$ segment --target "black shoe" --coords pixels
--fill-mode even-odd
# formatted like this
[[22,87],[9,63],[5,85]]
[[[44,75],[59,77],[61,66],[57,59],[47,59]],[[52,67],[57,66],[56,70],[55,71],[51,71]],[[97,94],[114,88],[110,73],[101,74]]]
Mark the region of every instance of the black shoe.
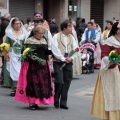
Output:
[[54,105],[56,109],[57,108],[58,110],[59,106],[58,105]]
[[35,108],[38,109],[39,109],[39,107],[36,103],[35,105]]
[[60,108],[65,109],[70,109],[65,105],[60,105]]
[[55,108],[59,108],[59,105],[54,104]]
[[35,110],[39,108],[39,106],[35,104],[29,104],[29,109],[31,110]]
[[14,97],[16,92],[16,90],[12,90],[10,94],[13,98]]

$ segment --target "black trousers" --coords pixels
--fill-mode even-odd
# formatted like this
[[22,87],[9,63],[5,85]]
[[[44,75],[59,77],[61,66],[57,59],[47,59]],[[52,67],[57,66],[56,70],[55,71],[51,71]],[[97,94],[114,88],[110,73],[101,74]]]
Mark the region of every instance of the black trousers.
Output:
[[68,91],[71,83],[72,77],[72,63],[65,64],[67,65],[61,70],[60,71],[60,67],[61,67],[63,63],[61,62],[62,63],[58,62],[54,62],[53,65],[54,69],[55,83],[54,82],[55,87],[53,88],[55,88],[54,101],[54,105],[58,105],[56,106],[63,105],[67,105]]

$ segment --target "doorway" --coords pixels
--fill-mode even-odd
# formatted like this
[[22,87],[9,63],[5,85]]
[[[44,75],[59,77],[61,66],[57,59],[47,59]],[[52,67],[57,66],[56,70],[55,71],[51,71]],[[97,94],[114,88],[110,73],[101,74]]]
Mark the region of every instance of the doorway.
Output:
[[104,0],[91,0],[91,13],[90,11],[91,15],[90,13],[90,19],[95,19],[96,23],[98,23],[103,31],[103,26],[104,12]]

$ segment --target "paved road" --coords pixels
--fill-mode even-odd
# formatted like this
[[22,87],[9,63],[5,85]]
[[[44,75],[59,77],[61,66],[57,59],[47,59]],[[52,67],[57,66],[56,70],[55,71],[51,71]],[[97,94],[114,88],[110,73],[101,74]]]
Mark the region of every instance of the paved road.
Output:
[[28,105],[17,101],[14,101],[14,98],[9,95],[11,89],[7,88],[0,87],[0,120],[98,120],[90,115],[89,112],[90,106],[94,88],[96,75],[97,74],[97,70],[96,69],[94,74],[85,74],[80,76],[80,78],[73,79],[70,89],[69,93],[69,97],[68,102],[69,110],[57,109],[55,109],[53,105],[45,105],[40,106],[40,109],[35,111],[29,110]]

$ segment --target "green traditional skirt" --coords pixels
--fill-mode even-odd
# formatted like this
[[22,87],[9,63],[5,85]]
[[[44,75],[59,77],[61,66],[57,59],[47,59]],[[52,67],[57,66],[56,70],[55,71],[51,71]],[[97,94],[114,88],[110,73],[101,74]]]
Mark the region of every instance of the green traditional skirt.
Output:
[[17,84],[17,81],[14,81],[12,80],[8,71],[6,68],[6,60],[4,60],[4,69],[3,78],[4,76],[3,81],[3,85],[4,87],[8,87],[15,88]]

